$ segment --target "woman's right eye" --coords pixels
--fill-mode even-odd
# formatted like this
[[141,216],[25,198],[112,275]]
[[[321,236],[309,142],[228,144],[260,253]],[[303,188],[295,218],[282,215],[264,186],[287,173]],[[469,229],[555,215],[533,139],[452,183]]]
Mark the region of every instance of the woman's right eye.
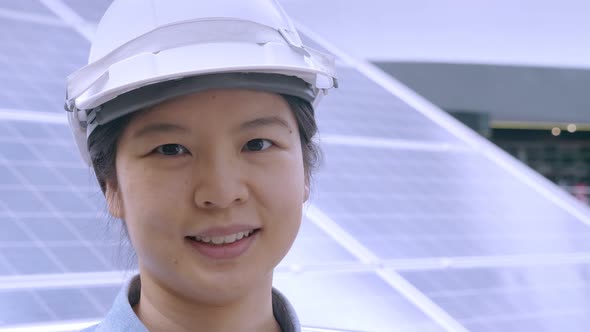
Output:
[[179,144],[165,144],[157,147],[157,148],[153,151],[166,156],[178,156],[184,154],[189,153],[187,149],[183,146]]

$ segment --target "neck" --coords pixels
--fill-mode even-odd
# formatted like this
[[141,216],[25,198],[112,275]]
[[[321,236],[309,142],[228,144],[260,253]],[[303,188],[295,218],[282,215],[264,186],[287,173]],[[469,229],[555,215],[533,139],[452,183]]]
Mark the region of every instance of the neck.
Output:
[[166,331],[185,332],[198,330],[215,332],[220,331],[257,331],[280,332],[280,328],[273,315],[272,302],[272,276],[256,287],[249,289],[247,293],[222,303],[210,303],[187,297],[161,285],[151,278],[141,274],[141,294],[139,303],[133,309],[139,318],[149,331],[153,332]]

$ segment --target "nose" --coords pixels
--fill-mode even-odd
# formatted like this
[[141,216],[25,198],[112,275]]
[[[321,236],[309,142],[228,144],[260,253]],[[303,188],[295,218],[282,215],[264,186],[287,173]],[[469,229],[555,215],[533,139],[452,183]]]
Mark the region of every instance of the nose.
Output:
[[235,204],[240,204],[246,202],[249,196],[249,191],[245,181],[245,174],[243,174],[237,161],[230,158],[222,158],[219,156],[212,158],[208,158],[200,163],[194,173],[197,178],[194,196],[195,203],[199,208],[208,209],[222,209],[227,208]]

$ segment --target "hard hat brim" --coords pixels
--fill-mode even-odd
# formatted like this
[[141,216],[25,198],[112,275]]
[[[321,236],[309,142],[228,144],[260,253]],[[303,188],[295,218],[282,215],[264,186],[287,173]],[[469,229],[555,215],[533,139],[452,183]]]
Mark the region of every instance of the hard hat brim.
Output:
[[89,137],[94,129],[99,125],[103,125],[124,116],[140,110],[144,110],[170,99],[181,96],[213,89],[249,89],[289,95],[301,98],[311,104],[316,99],[317,91],[310,84],[296,77],[276,74],[256,73],[222,73],[189,77],[182,79],[162,82],[146,86],[132,91],[118,97],[96,108],[87,111],[87,136]]

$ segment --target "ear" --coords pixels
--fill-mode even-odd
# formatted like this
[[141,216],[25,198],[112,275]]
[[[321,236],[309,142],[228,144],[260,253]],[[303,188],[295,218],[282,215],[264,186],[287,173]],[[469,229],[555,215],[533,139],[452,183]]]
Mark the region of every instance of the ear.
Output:
[[120,193],[117,187],[110,183],[106,184],[105,196],[109,213],[114,217],[120,219],[124,219],[124,213],[123,204]]

